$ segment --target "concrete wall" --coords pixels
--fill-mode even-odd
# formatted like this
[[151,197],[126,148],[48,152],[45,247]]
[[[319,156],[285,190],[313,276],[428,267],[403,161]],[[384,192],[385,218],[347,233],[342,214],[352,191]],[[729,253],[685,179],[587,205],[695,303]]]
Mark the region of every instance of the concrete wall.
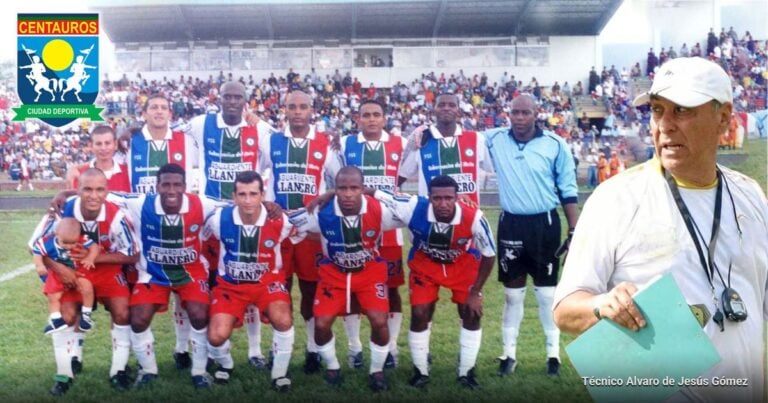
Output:
[[[489,67],[463,68],[465,75],[469,76],[485,72],[491,83],[499,81],[505,71],[527,84],[535,76],[540,84],[548,86],[557,81],[561,84],[565,81],[573,84],[577,81],[583,82],[587,79],[589,70],[599,59],[596,36],[564,36],[562,37],[550,37],[549,58],[549,65],[542,67]],[[393,67],[391,68],[361,68],[339,69],[342,74],[349,70],[353,77],[357,77],[365,87],[373,83],[378,87],[389,87],[398,82],[409,83],[423,74],[433,71],[437,74],[445,73],[447,77],[458,72],[459,68],[415,67]],[[209,75],[218,76],[219,70],[213,71],[180,71],[142,72],[142,77],[150,80],[163,78],[176,79],[181,75],[206,79]],[[257,81],[268,77],[273,71],[276,76],[285,76],[288,70],[256,69],[251,71],[241,70],[231,71],[234,78],[253,76]],[[322,76],[334,74],[335,69],[315,69]],[[110,79],[115,80],[121,78],[123,73],[109,72]],[[309,74],[309,69],[294,69],[298,74]],[[136,73],[127,73],[127,77],[131,80],[136,78]]]

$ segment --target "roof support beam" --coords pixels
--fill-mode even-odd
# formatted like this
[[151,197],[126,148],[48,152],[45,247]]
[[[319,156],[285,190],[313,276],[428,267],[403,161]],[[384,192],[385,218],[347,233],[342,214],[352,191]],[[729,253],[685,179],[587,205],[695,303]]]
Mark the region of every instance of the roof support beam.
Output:
[[352,42],[356,41],[357,35],[357,23],[358,19],[359,5],[355,4],[353,8],[352,17],[351,38]]
[[432,36],[433,39],[437,37],[442,21],[444,17],[447,1],[448,0],[442,0],[439,6],[435,19]]
[[520,12],[516,21],[514,25],[514,36],[517,37],[522,30],[523,26],[523,22],[529,12],[536,1],[537,0],[527,0]]
[[186,14],[184,11],[183,6],[177,4],[174,8],[180,17],[181,21],[180,26],[184,28],[182,28],[185,36],[188,41],[192,41],[195,39],[191,28],[192,24],[187,18]]
[[274,34],[273,19],[271,13],[271,6],[269,5],[265,5],[265,12],[266,28],[268,32],[268,36],[270,43],[275,40],[274,39]]

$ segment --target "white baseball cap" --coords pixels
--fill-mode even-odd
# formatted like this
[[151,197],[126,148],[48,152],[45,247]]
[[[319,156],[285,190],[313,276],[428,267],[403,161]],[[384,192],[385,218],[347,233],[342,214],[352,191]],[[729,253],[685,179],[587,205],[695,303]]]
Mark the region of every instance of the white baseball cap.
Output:
[[721,103],[732,103],[732,90],[730,77],[720,66],[715,63],[699,57],[691,57],[689,58],[677,58],[664,63],[657,72],[650,90],[636,97],[632,103],[635,107],[649,102],[651,95],[656,95],[684,107],[696,107],[715,99]]

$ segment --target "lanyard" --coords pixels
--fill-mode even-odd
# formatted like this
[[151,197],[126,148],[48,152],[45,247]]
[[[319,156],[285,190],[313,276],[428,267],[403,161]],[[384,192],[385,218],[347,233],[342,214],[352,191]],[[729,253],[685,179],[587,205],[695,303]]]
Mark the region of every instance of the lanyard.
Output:
[[713,278],[715,269],[714,262],[716,245],[719,233],[720,221],[722,205],[722,188],[723,179],[720,170],[716,171],[718,180],[715,203],[714,214],[709,245],[705,243],[704,246],[707,250],[707,255],[708,259],[705,258],[702,246],[697,235],[697,230],[696,225],[685,203],[682,198],[676,183],[669,173],[665,170],[664,175],[677,206],[695,245],[698,253],[701,265],[713,290],[714,288]]

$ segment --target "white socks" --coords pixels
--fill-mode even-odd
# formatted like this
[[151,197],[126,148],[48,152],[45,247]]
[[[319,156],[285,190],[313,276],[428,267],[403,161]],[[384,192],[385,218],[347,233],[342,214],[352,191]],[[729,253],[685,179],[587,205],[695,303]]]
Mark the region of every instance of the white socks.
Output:
[[74,356],[77,357],[78,361],[83,362],[83,349],[84,345],[85,333],[76,331],[74,333]]
[[57,370],[56,375],[64,375],[70,378],[74,378],[71,365],[71,358],[74,354],[75,337],[74,332],[71,328],[69,328],[62,331],[51,334]]
[[327,364],[326,369],[331,370],[335,370],[340,369],[340,365],[336,355],[335,341],[335,337],[331,337],[333,338],[326,344],[321,346],[319,345],[316,347],[318,352],[322,358]]
[[315,341],[315,322],[314,317],[304,322],[306,323],[307,340],[307,351],[312,353],[319,352],[318,347]]
[[188,352],[188,346],[190,338],[191,323],[190,323],[188,315],[185,309],[183,309],[180,297],[178,293],[172,292],[173,300],[173,310],[176,341],[175,352],[180,353]]
[[110,370],[110,377],[116,375],[118,371],[123,371],[128,363],[130,354],[131,340],[131,332],[129,324],[123,326],[114,324],[111,332],[112,336],[112,362]]
[[192,347],[191,361],[192,361],[191,375],[193,376],[205,374],[208,355],[207,346],[208,346],[207,335],[207,326],[201,329],[196,329],[192,328],[190,335],[190,339]]
[[292,327],[285,332],[281,332],[273,329],[273,342],[274,358],[271,373],[271,378],[274,379],[285,377],[287,373],[293,347],[295,335],[294,328]]
[[355,354],[359,352],[362,352],[363,348],[360,338],[361,316],[360,314],[349,314],[344,317],[343,320],[348,340],[348,350],[350,354]]
[[395,357],[397,357],[399,353],[397,344],[397,340],[401,329],[402,319],[402,312],[391,312],[388,316],[388,326],[390,338],[389,347],[389,352]]
[[141,366],[144,373],[157,374],[158,372],[155,353],[153,345],[154,339],[150,326],[144,332],[138,333],[131,331],[131,344],[138,363]]
[[468,330],[462,327],[460,331],[459,342],[460,348],[458,376],[466,376],[469,370],[475,366],[480,347],[482,335],[482,329],[474,330]]
[[382,346],[380,346],[371,341],[369,344],[371,357],[370,368],[369,373],[372,374],[376,372],[380,372],[384,370],[383,369],[389,349],[389,344]]
[[550,358],[559,358],[559,349],[560,329],[554,324],[552,308],[554,299],[555,287],[535,287],[534,289],[538,304],[539,310],[539,316],[545,336],[547,357]]
[[229,338],[221,345],[217,347],[213,346],[209,343],[208,346],[208,352],[211,358],[213,359],[225,369],[232,369],[234,365],[234,362],[231,355],[231,346]]
[[526,291],[526,287],[521,288],[504,288],[505,298],[505,303],[502,318],[502,336],[504,349],[502,358],[506,357],[516,359],[516,343],[524,313],[524,302]]
[[423,375],[428,375],[429,371],[428,359],[429,347],[429,342],[431,331],[429,328],[427,330],[420,332],[409,331],[408,340],[412,358],[413,364]]
[[261,349],[261,330],[262,324],[260,320],[260,314],[257,306],[253,305],[248,305],[244,318],[248,339],[248,357],[263,357]]

